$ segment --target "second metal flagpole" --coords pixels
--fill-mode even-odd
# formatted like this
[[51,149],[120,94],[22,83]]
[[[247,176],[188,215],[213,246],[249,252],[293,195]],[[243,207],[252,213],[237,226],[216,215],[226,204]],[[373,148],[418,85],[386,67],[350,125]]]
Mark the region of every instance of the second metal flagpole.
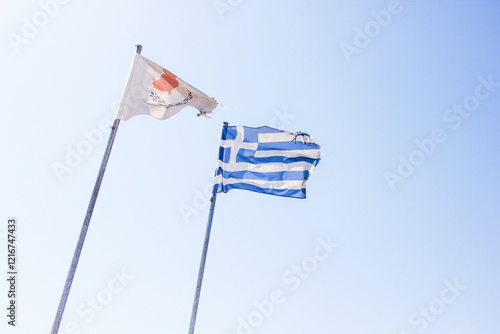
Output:
[[[51,334],[58,334],[59,329],[62,318],[69,295],[83,246],[90,223],[90,222],[97,198],[104,175],[107,164],[118,128],[121,119],[116,119],[114,122],[103,158],[95,184],[80,234],[75,250],[70,268],[56,314],[51,332]],[[136,51],[139,55],[143,47],[141,45],[136,45]]]
[[189,334],[193,334],[194,332],[195,325],[198,307],[201,291],[202,282],[207,254],[210,236],[215,205],[217,193],[214,192],[210,200],[211,204],[209,214],[206,230],[204,244],[200,264],[197,283],[193,305],[189,331]]
[[[216,202],[217,192],[213,191],[211,199],[210,198],[211,204],[207,224],[204,243],[202,253],[199,270],[197,283],[193,305],[191,319],[190,323],[189,334],[194,334],[195,325],[196,321],[197,313],[201,291],[202,284],[205,266],[210,236],[213,218],[215,205]],[[228,123],[224,121],[223,126],[227,128]]]

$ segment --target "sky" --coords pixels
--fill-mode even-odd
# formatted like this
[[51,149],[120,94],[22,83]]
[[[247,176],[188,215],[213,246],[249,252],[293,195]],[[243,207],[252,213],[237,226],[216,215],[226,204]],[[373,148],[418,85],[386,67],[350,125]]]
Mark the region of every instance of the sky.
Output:
[[[491,334],[500,327],[499,252],[500,188],[499,117],[500,97],[500,2],[491,0],[461,1],[372,0],[368,1],[254,1],[236,0],[134,1],[30,0],[15,2],[2,0],[0,15],[1,81],[2,102],[0,142],[3,159],[0,171],[0,257],[4,271],[0,285],[1,333],[49,333],[51,328],[104,151],[137,44],[143,45],[142,54],[220,102],[210,118],[196,117],[197,110],[188,107],[164,122],[148,116],[138,116],[120,123],[59,332],[65,334],[138,333],[187,333],[209,208],[208,199],[223,125],[269,126],[292,132],[307,131],[322,148],[322,159],[307,183],[307,199],[298,200],[233,189],[217,198],[195,333],[220,334],[340,333],[345,334]],[[16,299],[8,298],[8,219],[16,220]],[[15,326],[10,325],[7,308],[15,300]]]

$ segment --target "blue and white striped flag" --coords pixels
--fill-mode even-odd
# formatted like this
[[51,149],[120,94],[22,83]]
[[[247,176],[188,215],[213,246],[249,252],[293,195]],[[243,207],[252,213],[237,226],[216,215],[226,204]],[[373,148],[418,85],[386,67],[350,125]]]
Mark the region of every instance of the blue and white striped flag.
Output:
[[321,157],[321,149],[308,134],[300,133],[291,133],[265,126],[256,128],[240,126],[224,126],[222,136],[214,184],[214,193],[223,192],[225,193],[231,189],[242,189],[285,197],[306,198],[306,181],[313,172]]

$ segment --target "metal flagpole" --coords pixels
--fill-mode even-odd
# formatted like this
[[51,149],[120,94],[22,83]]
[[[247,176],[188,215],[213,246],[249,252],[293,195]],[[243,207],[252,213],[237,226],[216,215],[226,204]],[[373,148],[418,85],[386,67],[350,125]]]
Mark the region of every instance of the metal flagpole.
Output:
[[[194,334],[194,331],[197,313],[201,291],[202,283],[204,272],[206,259],[207,255],[210,236],[212,224],[215,205],[216,201],[217,193],[213,192],[210,200],[211,204],[208,218],[206,230],[204,243],[202,253],[199,270],[197,283],[193,305],[191,319],[190,323],[189,334]],[[228,122],[224,122],[224,127],[228,126]]]
[[[110,154],[118,128],[121,119],[115,119],[101,164],[86,214],[71,264],[63,291],[51,332],[51,334],[57,334],[59,329],[63,314],[73,281],[86,236],[89,226],[91,218],[97,198],[100,188]],[[139,55],[142,49],[142,45],[136,45],[136,51]]]
[[213,193],[211,199],[211,203],[208,221],[206,230],[204,243],[198,276],[198,278],[193,305],[191,319],[190,323],[189,334],[193,334],[194,332],[195,325],[198,307],[201,291],[202,282],[207,254],[213,216],[216,199],[217,193]]

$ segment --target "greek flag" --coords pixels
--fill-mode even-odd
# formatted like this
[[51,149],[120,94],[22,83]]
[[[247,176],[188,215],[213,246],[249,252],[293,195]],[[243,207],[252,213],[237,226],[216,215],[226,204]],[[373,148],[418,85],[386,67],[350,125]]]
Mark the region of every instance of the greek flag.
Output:
[[313,172],[321,157],[321,149],[307,133],[291,133],[265,126],[256,128],[240,126],[228,126],[224,125],[223,129],[214,183],[214,193],[223,192],[225,193],[231,189],[242,189],[279,196],[298,198],[306,198],[306,181]]

